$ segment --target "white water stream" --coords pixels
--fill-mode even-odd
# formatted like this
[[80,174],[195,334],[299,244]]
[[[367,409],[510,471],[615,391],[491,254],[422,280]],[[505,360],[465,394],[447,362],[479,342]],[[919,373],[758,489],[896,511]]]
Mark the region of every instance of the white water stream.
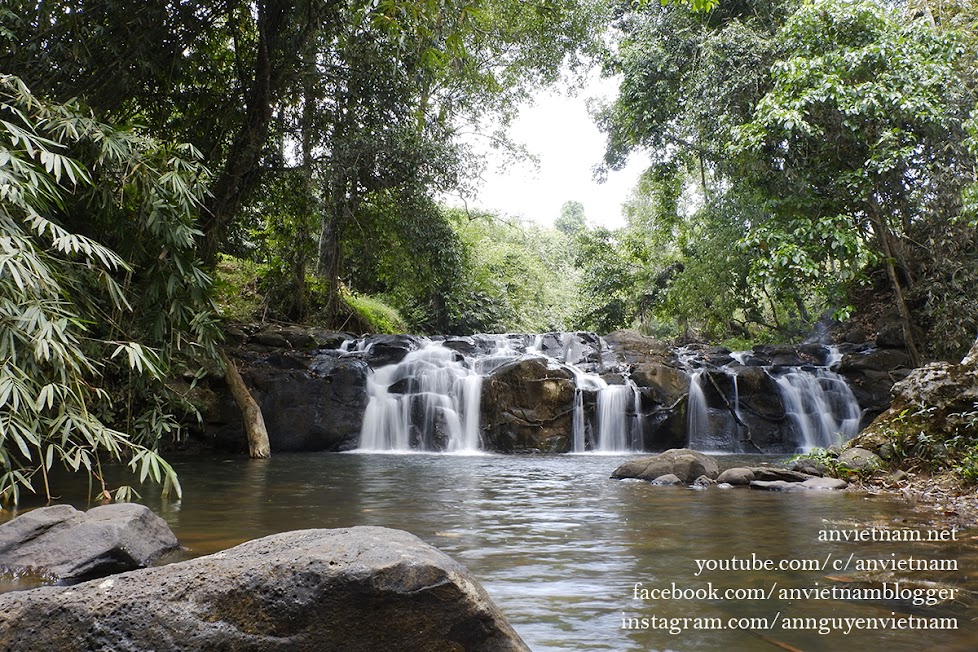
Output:
[[[445,341],[423,339],[399,362],[372,370],[367,383],[368,401],[361,432],[360,449],[366,451],[435,451],[465,454],[479,453],[483,448],[480,417],[483,379],[501,366],[523,357],[544,359],[548,366],[570,370],[575,383],[570,434],[571,452],[613,453],[643,450],[645,426],[641,392],[624,369],[609,359],[604,343],[589,352],[578,334],[564,333],[544,336],[482,335],[465,340],[470,346],[449,346]],[[830,349],[824,366],[762,367],[779,395],[797,447],[801,451],[851,438],[857,432],[862,412],[846,381],[831,368],[839,361]],[[735,352],[729,365],[709,365],[690,350],[679,349],[676,359],[690,376],[686,416],[689,447],[702,451],[727,452],[741,450],[746,428],[738,376],[750,354]],[[344,343],[340,350],[353,354],[370,349],[361,341]],[[606,380],[613,366],[622,379],[611,384]],[[728,378],[726,395],[717,384],[717,375]]]

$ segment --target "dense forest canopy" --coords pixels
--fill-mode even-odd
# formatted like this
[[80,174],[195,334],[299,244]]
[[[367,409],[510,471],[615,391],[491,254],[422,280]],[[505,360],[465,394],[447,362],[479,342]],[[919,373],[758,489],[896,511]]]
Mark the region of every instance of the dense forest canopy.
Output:
[[[978,331],[977,269],[976,7],[968,0],[893,2],[771,0],[660,2],[604,0],[224,0],[216,2],[85,0],[12,0],[0,8],[0,245],[0,360],[0,491],[7,500],[45,477],[56,460],[100,477],[99,457],[130,460],[145,475],[174,478],[155,451],[193,420],[184,392],[216,360],[221,322],[277,319],[344,329],[452,333],[637,328],[656,336],[743,343],[801,338],[822,318],[852,316],[873,302],[898,313],[914,357],[961,357]],[[512,217],[442,205],[444,192],[472,190],[484,164],[461,135],[474,129],[517,156],[504,128],[533,93],[593,64],[622,81],[619,96],[594,114],[608,141],[601,169],[617,169],[637,150],[653,158],[623,209],[627,226],[614,230],[594,226],[571,196],[551,229]]]

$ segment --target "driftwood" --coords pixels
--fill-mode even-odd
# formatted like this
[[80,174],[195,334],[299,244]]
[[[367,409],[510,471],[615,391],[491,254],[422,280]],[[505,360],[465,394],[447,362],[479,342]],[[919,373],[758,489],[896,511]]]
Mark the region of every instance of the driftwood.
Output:
[[225,378],[234,399],[242,414],[249,448],[249,456],[254,459],[262,459],[270,457],[270,446],[266,426],[259,406],[250,393],[235,365],[222,350],[221,357],[225,367]]

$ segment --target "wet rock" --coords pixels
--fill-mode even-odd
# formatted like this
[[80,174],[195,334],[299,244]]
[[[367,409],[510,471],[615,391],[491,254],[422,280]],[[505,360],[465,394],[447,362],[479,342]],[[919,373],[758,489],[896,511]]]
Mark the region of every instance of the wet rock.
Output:
[[751,471],[754,473],[756,480],[765,481],[803,482],[813,477],[808,474],[786,469],[771,467],[751,467]]
[[668,406],[673,405],[683,398],[689,392],[689,377],[685,372],[669,364],[661,363],[640,363],[633,366],[630,375],[631,380],[641,389],[648,389],[646,395],[655,403]]
[[782,480],[765,481],[761,480],[752,481],[749,485],[751,489],[784,492],[813,491],[820,491],[841,490],[847,487],[848,483],[843,480],[832,478],[810,478],[802,482],[794,482]]
[[661,363],[670,359],[673,355],[673,350],[669,345],[657,339],[645,336],[633,330],[614,331],[603,338],[621,359],[630,364],[643,363]]
[[369,352],[367,356],[367,360],[371,367],[375,368],[398,363],[410,352],[418,348],[418,338],[410,335],[372,335],[366,338],[366,342]]
[[705,475],[700,475],[693,483],[693,487],[699,487],[703,488],[712,486],[718,483],[718,480],[709,477]]
[[819,477],[824,475],[825,469],[823,468],[813,460],[807,458],[798,460],[792,465],[791,470],[808,475]]
[[772,480],[770,481],[760,480],[751,481],[749,485],[750,489],[783,492],[807,491],[807,489],[799,482],[792,482],[781,480]]
[[453,337],[451,338],[445,339],[443,343],[445,347],[453,350],[464,355],[470,355],[476,351],[476,346],[472,337]]
[[848,483],[844,480],[836,478],[829,478],[819,477],[817,478],[812,478],[801,483],[802,486],[810,490],[842,490],[848,487]]
[[487,449],[499,452],[570,452],[572,444],[573,406],[575,387],[572,372],[564,368],[552,368],[541,358],[521,358],[506,362],[483,380],[481,407],[481,425],[484,443]]
[[861,470],[872,470],[882,468],[882,459],[874,453],[866,449],[856,446],[842,451],[838,458],[838,463],[842,466],[852,469]]
[[651,480],[651,484],[657,486],[672,486],[685,484],[677,475],[671,473],[662,475]]
[[672,474],[678,477],[685,484],[692,483],[698,476],[705,475],[713,480],[719,476],[719,467],[714,459],[702,453],[688,449],[672,449],[654,456],[628,461],[621,465],[612,473],[611,477],[616,479],[629,478],[637,478],[651,481],[663,475]]
[[773,366],[797,366],[803,363],[794,346],[788,345],[758,345],[753,347],[753,354],[757,357],[767,361],[766,364]]
[[750,468],[742,467],[734,467],[724,471],[715,479],[719,483],[726,483],[735,486],[747,486],[752,481],[756,479],[754,472]]
[[165,521],[143,505],[124,503],[99,506],[82,513],[67,504],[41,508],[28,512],[0,526],[0,565],[13,572],[26,571],[59,580],[77,580],[101,577],[147,566],[163,555],[180,547],[177,539]]
[[[320,355],[310,359],[308,371],[272,366],[273,357],[239,367],[242,377],[260,406],[268,433],[272,452],[332,451],[349,450],[358,445],[364,410],[368,399],[366,389],[368,370],[366,362],[357,358]],[[206,431],[210,442],[220,448],[235,451],[243,450],[246,443],[240,412],[229,395],[224,394],[214,409],[206,414],[207,424]]]
[[380,650],[499,652],[528,650],[473,577],[457,562],[406,532],[374,527],[358,527],[341,530],[304,530],[265,537],[210,556],[161,567],[139,570],[70,587],[47,587],[0,595],[0,648],[14,652],[44,650],[124,650],[131,652],[230,650],[245,652],[266,650],[372,652]]

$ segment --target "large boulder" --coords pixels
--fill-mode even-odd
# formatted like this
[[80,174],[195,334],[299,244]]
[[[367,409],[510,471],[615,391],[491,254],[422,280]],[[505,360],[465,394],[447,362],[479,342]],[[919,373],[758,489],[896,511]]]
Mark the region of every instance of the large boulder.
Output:
[[660,340],[645,336],[633,330],[622,330],[610,333],[603,338],[615,353],[617,358],[624,360],[627,364],[660,363],[672,357],[674,352],[670,345]]
[[545,360],[538,358],[520,358],[504,364],[483,380],[481,407],[481,425],[484,443],[487,449],[499,452],[541,452],[556,453],[569,452],[572,446],[573,406],[575,390],[574,376],[569,369],[549,366]]
[[660,454],[629,461],[622,464],[612,473],[611,477],[617,479],[633,478],[652,481],[663,476],[671,474],[679,478],[684,484],[690,484],[702,475],[715,480],[719,475],[719,467],[714,459],[702,453],[688,449],[671,449]]
[[123,503],[100,506],[83,513],[66,504],[36,509],[0,525],[0,566],[16,573],[27,572],[58,580],[78,580],[101,577],[147,566],[163,555],[180,547],[177,539],[165,521],[143,505]]
[[404,652],[499,652],[528,650],[475,580],[461,565],[407,532],[374,527],[357,527],[343,530],[307,530],[267,536],[209,556],[171,565],[130,572],[69,587],[48,587],[0,595],[0,648],[11,652],[45,650],[125,650],[129,652],[194,651],[198,650],[375,652],[383,649]]
[[[970,354],[959,364],[940,362],[931,363],[914,370],[905,379],[893,385],[893,401],[891,407],[877,417],[869,426],[847,445],[850,449],[860,447],[885,459],[891,459],[894,445],[913,455],[916,446],[925,446],[924,440],[940,442],[956,436],[978,434],[978,425],[972,416],[978,398],[978,341]],[[921,432],[927,437],[919,437]]]

